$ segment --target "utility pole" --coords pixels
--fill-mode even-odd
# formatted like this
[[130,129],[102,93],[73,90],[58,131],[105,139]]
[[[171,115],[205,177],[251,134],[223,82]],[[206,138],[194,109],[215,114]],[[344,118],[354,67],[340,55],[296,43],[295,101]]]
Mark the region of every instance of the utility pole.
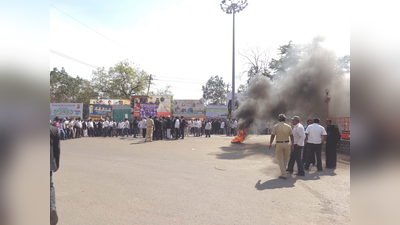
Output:
[[148,87],[147,97],[149,94],[149,93],[151,82],[153,79],[152,75],[150,74],[149,82]]
[[[229,92],[229,87],[230,83],[227,83],[227,89],[226,93],[228,94]],[[226,102],[228,105],[228,100],[226,99],[227,102]]]
[[228,14],[233,14],[233,34],[232,63],[232,108],[231,115],[234,115],[235,105],[235,13],[239,13],[241,11],[248,5],[247,0],[243,1],[233,0],[229,0],[230,4],[226,4],[226,0],[222,0],[222,1],[220,5],[222,11]]

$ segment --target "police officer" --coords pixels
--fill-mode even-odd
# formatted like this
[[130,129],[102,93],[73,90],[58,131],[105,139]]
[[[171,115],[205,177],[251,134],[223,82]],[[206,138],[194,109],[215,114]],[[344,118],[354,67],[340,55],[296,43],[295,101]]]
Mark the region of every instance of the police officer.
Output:
[[325,151],[326,159],[326,168],[331,169],[335,169],[336,167],[337,155],[336,151],[337,145],[338,145],[341,138],[341,135],[339,130],[337,126],[332,124],[332,120],[327,118],[326,123],[327,127],[326,131],[327,133],[326,146],[326,153]]
[[[294,149],[294,139],[291,126],[285,123],[286,119],[286,117],[283,113],[278,116],[279,123],[275,125],[271,133],[269,149],[271,149],[271,147],[275,137],[276,135],[276,154],[279,164],[281,175],[278,177],[281,179],[285,179],[286,181],[286,165],[288,165],[289,158],[290,154]],[[290,138],[291,144],[289,144],[289,136]]]
[[151,143],[153,140],[152,141],[153,137],[153,132],[155,129],[154,122],[151,115],[149,115],[148,119],[146,121],[146,128],[147,126],[146,135],[145,141],[146,143],[148,139]]

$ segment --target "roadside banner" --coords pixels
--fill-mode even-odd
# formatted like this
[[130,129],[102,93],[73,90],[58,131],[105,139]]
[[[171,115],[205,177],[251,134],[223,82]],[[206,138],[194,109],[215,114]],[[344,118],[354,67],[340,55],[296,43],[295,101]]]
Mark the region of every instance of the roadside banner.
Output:
[[82,111],[83,103],[50,103],[50,119],[53,120],[56,116],[60,118],[66,118],[64,117],[71,118],[75,118],[79,117],[82,118]]
[[130,105],[130,99],[90,99],[90,103],[89,104],[106,105]]
[[174,107],[173,116],[195,117],[204,118],[205,105],[204,104],[202,100],[174,100]]
[[163,116],[167,117],[171,115],[171,96],[167,95],[163,96],[159,95],[154,95],[156,96],[149,96],[149,100],[148,103],[155,103],[157,106],[157,116],[159,117]]
[[154,103],[141,103],[140,106],[140,117],[149,117],[151,115],[152,117],[157,116],[157,105]]
[[104,105],[94,104],[90,104],[88,107],[88,116],[100,116],[107,117],[105,116],[111,117],[112,115],[112,105]]
[[206,117],[207,119],[216,118],[227,118],[227,113],[228,111],[226,105],[207,105],[206,108]]
[[137,95],[135,96],[131,96],[131,113],[135,115],[132,116],[136,117],[140,117],[140,104],[143,103],[148,103],[148,98],[150,97],[143,95]]

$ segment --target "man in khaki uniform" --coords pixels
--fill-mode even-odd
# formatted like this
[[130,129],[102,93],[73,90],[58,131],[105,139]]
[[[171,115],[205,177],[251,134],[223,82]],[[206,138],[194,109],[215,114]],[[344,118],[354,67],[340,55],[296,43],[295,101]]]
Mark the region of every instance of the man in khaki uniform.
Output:
[[150,142],[152,142],[153,138],[153,131],[155,130],[154,123],[154,122],[151,115],[150,115],[148,119],[146,121],[146,127],[147,127],[146,131],[146,135],[145,142],[149,139]]
[[[286,178],[286,166],[288,163],[291,151],[295,150],[294,149],[294,139],[291,127],[287,124],[285,123],[286,119],[286,117],[284,114],[280,114],[278,118],[279,122],[278,124],[274,126],[271,135],[269,148],[270,150],[275,137],[276,135],[276,155],[278,160],[281,173],[282,174],[278,177],[285,180]],[[291,141],[291,145],[289,145],[289,136]]]

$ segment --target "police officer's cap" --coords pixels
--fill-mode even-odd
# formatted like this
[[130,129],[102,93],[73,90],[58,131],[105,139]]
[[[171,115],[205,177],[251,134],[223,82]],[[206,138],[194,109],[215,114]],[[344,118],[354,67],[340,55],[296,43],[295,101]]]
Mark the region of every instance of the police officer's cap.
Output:
[[282,119],[281,120],[288,118],[283,114],[279,114],[278,119]]

